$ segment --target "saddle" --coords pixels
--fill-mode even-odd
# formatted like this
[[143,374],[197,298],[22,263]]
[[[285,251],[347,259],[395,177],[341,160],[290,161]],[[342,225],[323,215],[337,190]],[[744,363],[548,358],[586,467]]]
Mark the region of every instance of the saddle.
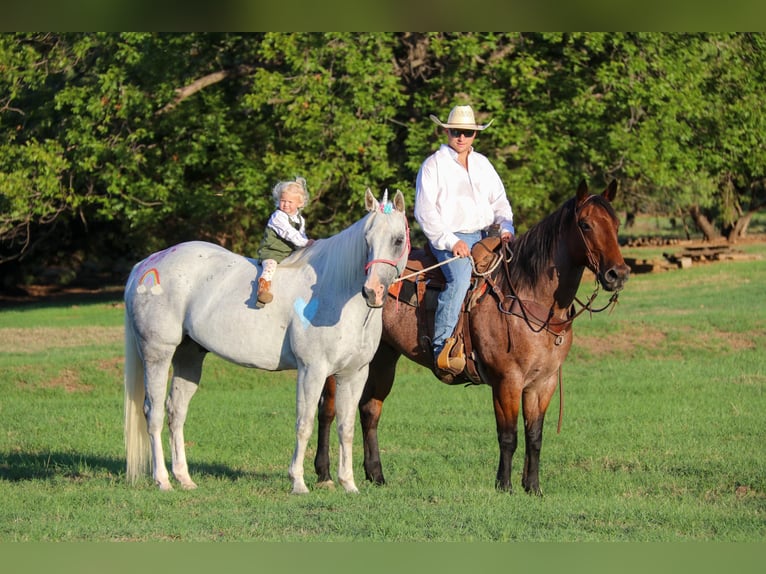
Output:
[[[470,311],[487,289],[486,273],[497,265],[502,255],[499,250],[501,241],[499,237],[491,236],[481,240],[472,247],[471,255],[474,261],[474,270],[471,281],[454,333],[445,343],[445,348],[449,348],[449,362],[462,367],[447,371],[432,366],[436,376],[446,384],[481,384],[481,379],[476,362],[473,357],[468,318]],[[389,294],[399,302],[415,307],[418,326],[419,344],[424,352],[431,356],[434,321],[438,293],[445,288],[446,281],[435,257],[427,244],[425,248],[411,250],[405,270],[402,274],[403,279],[390,287]]]

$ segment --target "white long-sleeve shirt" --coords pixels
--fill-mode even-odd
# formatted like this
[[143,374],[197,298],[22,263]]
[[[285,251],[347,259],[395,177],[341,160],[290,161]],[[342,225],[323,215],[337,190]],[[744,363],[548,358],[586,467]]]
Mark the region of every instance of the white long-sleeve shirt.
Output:
[[457,232],[470,233],[485,229],[493,224],[499,224],[501,229],[514,233],[512,208],[506,195],[503,183],[492,165],[485,156],[471,149],[467,159],[468,170],[464,169],[457,160],[457,152],[443,143],[438,150],[423,162],[417,176],[414,215],[431,244],[438,249],[450,251],[458,241]]
[[296,247],[305,247],[309,241],[305,231],[305,220],[299,212],[292,216],[277,208],[271,215],[267,225],[275,231],[278,236],[284,239]]

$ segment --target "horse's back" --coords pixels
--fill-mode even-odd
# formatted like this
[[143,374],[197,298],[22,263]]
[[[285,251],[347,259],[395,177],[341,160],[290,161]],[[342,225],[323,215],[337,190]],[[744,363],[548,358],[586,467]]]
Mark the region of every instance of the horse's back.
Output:
[[136,264],[131,273],[126,286],[126,292],[135,287],[139,293],[143,291],[142,286],[147,289],[155,288],[155,293],[161,293],[171,278],[176,281],[181,277],[190,278],[209,273],[232,264],[238,260],[247,260],[243,257],[232,252],[218,245],[202,241],[191,241],[172,246],[152,254]]
[[134,330],[139,334],[150,331],[155,339],[171,344],[179,342],[183,331],[183,322],[189,316],[198,312],[193,307],[215,307],[217,298],[235,295],[232,291],[242,290],[242,298],[247,299],[251,289],[251,283],[245,280],[246,285],[241,287],[240,277],[257,277],[257,269],[254,262],[217,245],[201,241],[192,241],[173,246],[153,254],[136,264],[131,272],[125,287],[126,314]]

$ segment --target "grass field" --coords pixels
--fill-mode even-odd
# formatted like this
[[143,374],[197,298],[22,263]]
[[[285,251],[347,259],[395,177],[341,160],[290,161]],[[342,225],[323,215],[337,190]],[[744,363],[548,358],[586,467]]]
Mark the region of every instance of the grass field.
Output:
[[[197,491],[160,493],[148,479],[132,489],[125,484],[122,427],[122,308],[119,300],[94,303],[29,305],[0,310],[0,541],[396,541],[400,542],[511,541],[537,542],[629,541],[640,542],[705,541],[765,542],[766,538],[766,304],[766,245],[752,244],[746,250],[765,256],[763,260],[716,263],[685,270],[632,277],[614,312],[577,319],[574,346],[564,369],[565,407],[562,433],[556,434],[557,397],[551,405],[542,452],[541,482],[544,498],[526,496],[519,485],[524,443],[518,449],[512,476],[514,495],[494,491],[497,451],[489,388],[446,387],[420,368],[404,360],[380,425],[381,454],[388,484],[378,488],[363,482],[360,433],[356,431],[355,470],[360,495],[313,489],[313,441],[305,469],[311,494],[292,497],[287,472],[294,441],[294,373],[264,373],[240,368],[210,356],[186,426],[187,452]],[[337,466],[337,448],[332,449],[333,468]]]

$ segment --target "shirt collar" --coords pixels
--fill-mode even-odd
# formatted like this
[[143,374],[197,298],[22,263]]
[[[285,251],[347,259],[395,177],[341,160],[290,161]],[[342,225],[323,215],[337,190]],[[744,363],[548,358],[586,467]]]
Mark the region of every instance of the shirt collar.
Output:
[[[442,145],[441,143],[442,148],[446,148],[453,160],[457,160],[456,159],[458,155],[458,152],[448,145],[443,143]],[[468,155],[470,155],[474,150],[473,146],[470,146],[470,147],[468,151]]]

